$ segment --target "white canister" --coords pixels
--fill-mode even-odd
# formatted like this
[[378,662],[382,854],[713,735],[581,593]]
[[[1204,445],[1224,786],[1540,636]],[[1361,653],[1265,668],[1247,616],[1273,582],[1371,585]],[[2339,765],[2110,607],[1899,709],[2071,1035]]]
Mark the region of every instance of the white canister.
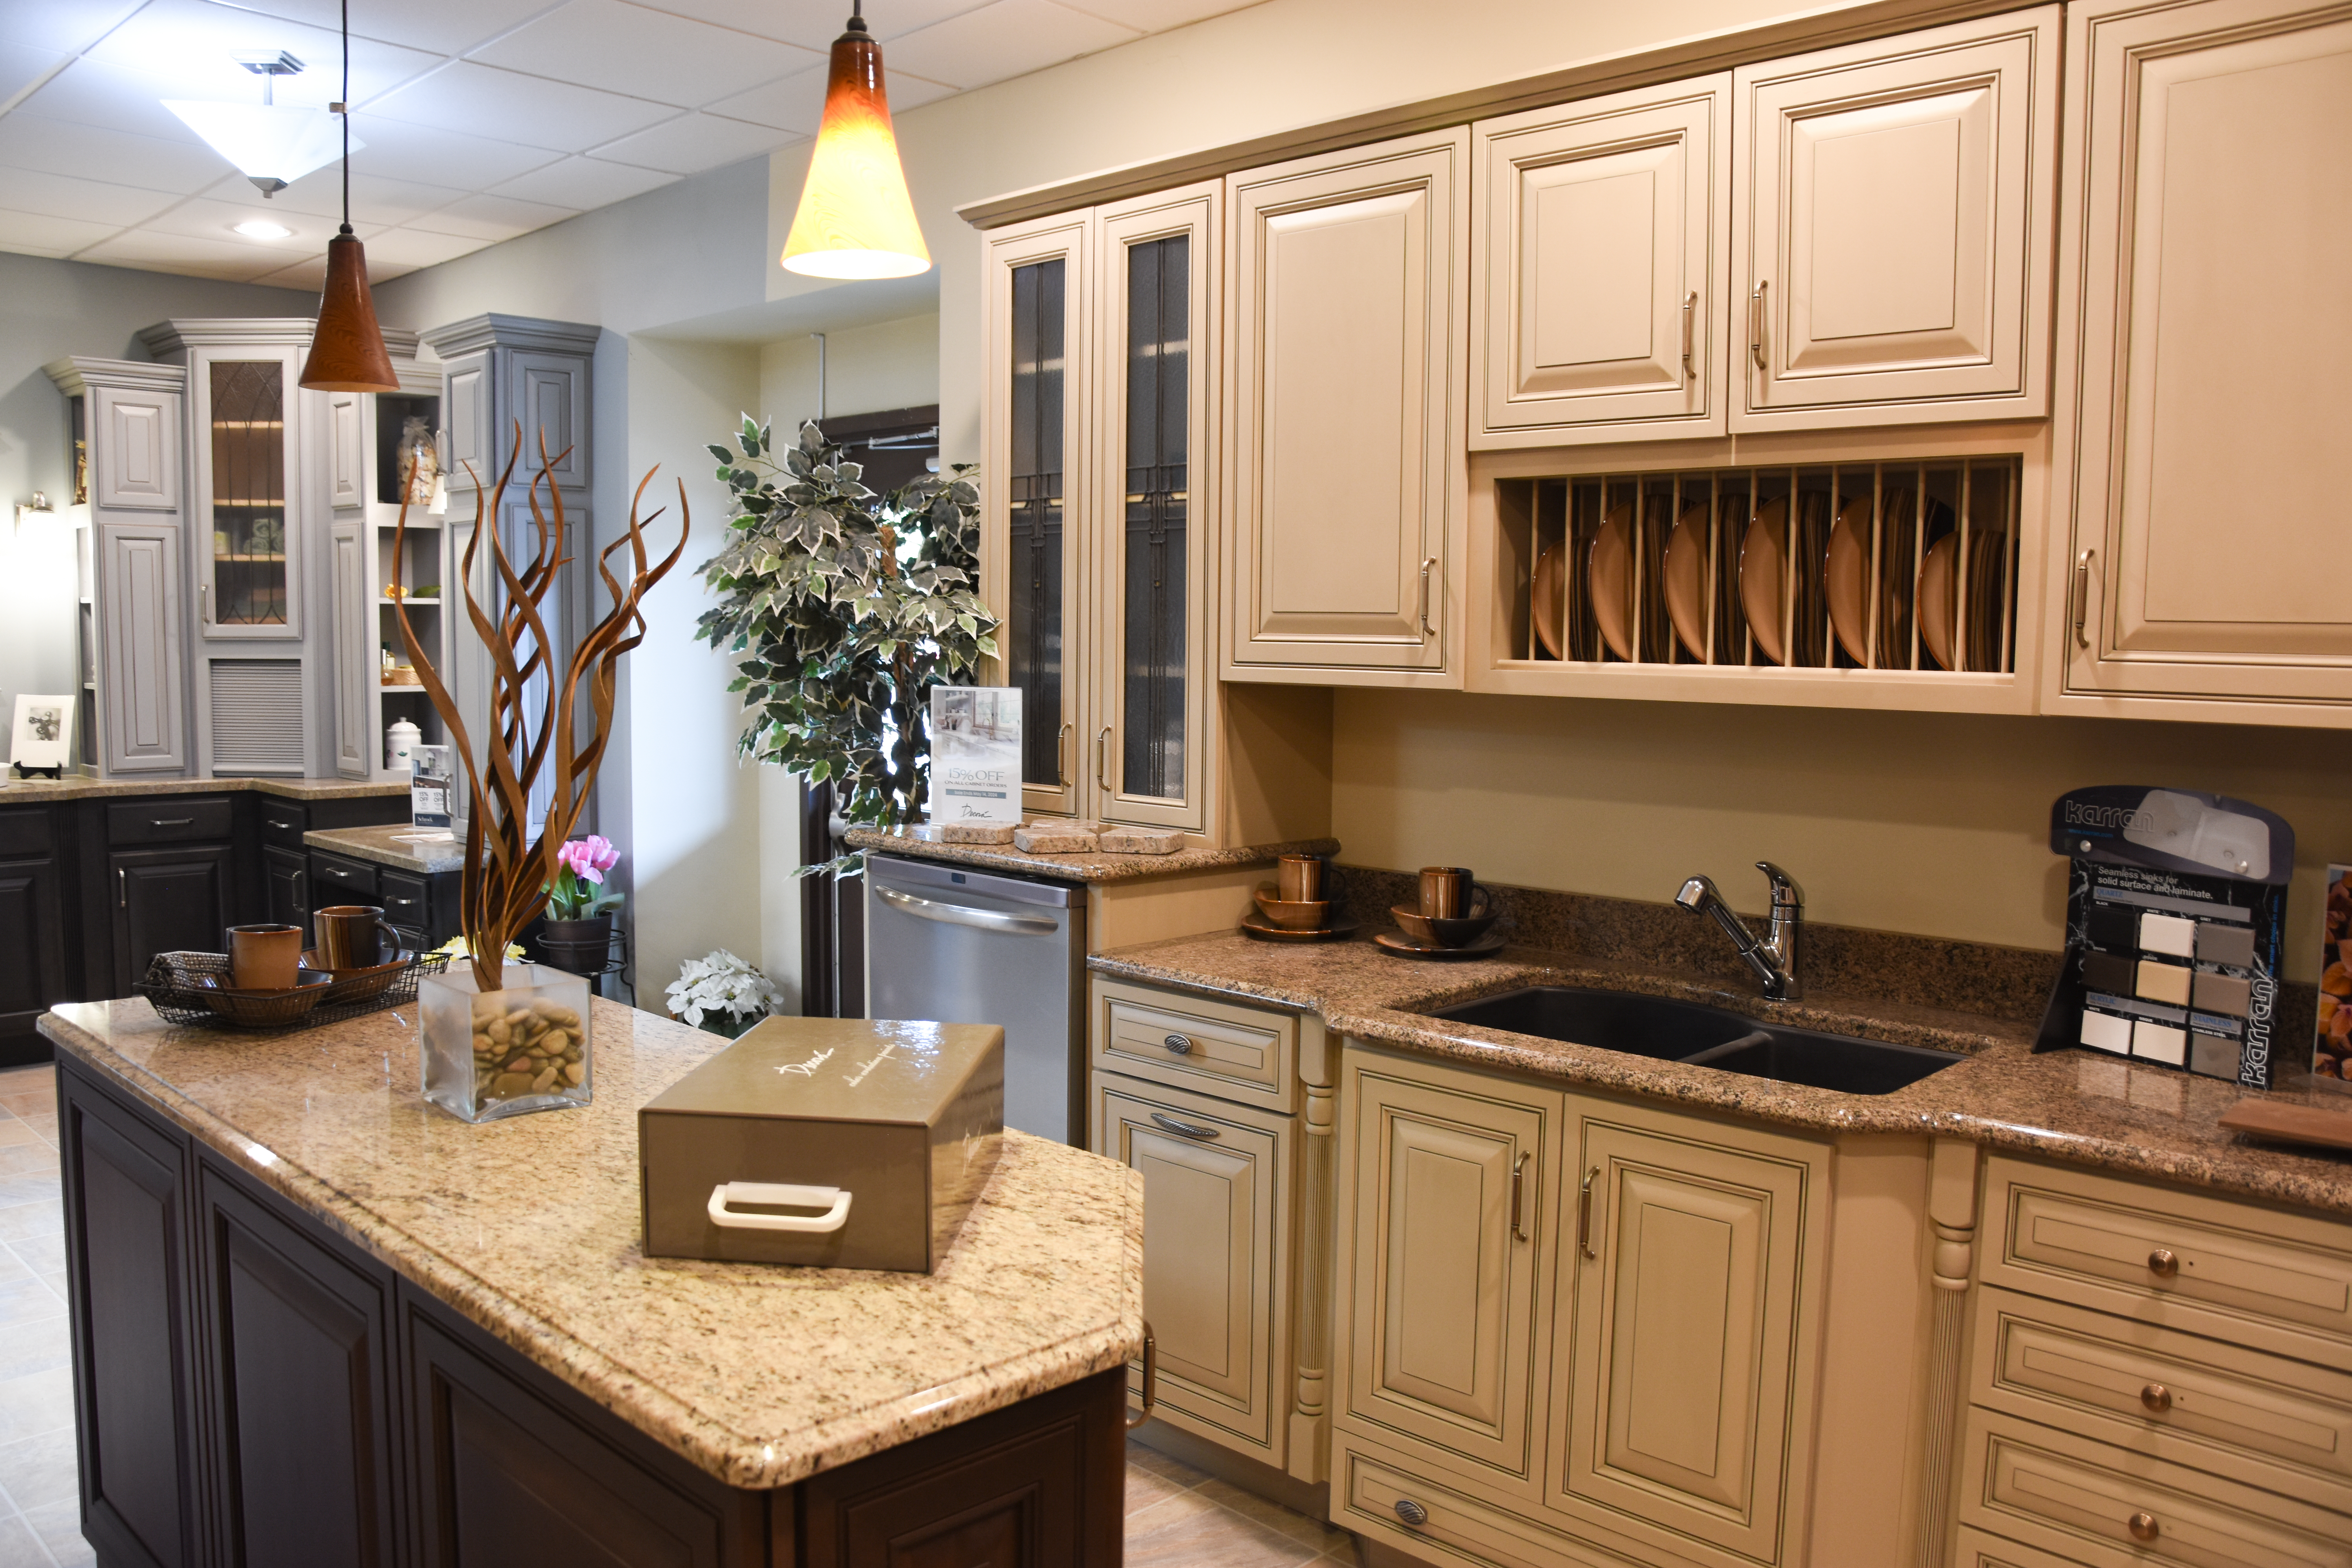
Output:
[[387,767],[395,773],[407,774],[416,748],[423,742],[420,729],[408,720],[400,719],[389,726],[386,734]]

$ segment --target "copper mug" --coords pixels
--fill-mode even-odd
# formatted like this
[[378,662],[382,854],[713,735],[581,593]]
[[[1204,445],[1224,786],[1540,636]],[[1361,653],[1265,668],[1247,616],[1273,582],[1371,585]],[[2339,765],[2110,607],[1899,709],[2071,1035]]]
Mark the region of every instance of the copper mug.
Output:
[[1419,913],[1433,920],[1467,918],[1475,913],[1474,900],[1476,890],[1472,870],[1464,867],[1423,867],[1419,872]]
[[1311,902],[1324,900],[1325,863],[1320,857],[1300,854],[1285,854],[1279,858],[1277,871],[1277,888],[1280,900],[1289,902]]
[[229,927],[226,933],[231,983],[235,989],[269,991],[291,990],[297,985],[303,942],[299,927],[291,924],[262,923]]
[[381,906],[332,906],[314,911],[315,950],[319,965],[331,971],[367,968],[386,962],[385,952],[398,953],[399,934],[384,920]]

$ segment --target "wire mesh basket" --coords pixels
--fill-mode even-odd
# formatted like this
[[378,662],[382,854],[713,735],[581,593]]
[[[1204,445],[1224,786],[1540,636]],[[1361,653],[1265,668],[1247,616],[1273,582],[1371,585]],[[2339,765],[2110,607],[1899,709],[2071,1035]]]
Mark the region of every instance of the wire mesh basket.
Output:
[[[174,1024],[271,1031],[331,1024],[399,1006],[415,1006],[419,977],[446,969],[450,956],[425,951],[423,932],[394,927],[408,959],[386,978],[381,972],[353,975],[262,999],[247,993],[235,1001],[226,988],[231,966],[226,953],[172,952],[156,954],[134,992],[151,1002],[159,1016]],[[316,990],[315,1001],[302,993]]]

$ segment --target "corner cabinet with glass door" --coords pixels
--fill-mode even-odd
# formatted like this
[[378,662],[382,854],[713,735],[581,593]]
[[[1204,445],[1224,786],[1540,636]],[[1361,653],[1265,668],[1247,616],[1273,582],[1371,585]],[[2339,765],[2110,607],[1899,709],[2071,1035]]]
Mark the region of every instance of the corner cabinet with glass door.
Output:
[[1204,363],[1218,308],[1218,187],[1205,184],[998,230],[988,236],[992,380],[984,489],[997,574],[992,601],[1003,608],[1003,679],[1023,691],[1024,810],[1211,834],[1207,784],[1215,728],[1210,536],[1201,504],[1208,472],[1214,366]]

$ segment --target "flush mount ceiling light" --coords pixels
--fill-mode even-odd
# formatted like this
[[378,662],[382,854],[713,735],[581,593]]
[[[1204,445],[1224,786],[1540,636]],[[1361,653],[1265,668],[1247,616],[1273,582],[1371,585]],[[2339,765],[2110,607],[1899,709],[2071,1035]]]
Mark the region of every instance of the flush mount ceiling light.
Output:
[[350,219],[350,174],[349,92],[350,54],[347,0],[341,6],[342,96],[330,108],[342,128],[342,220],[336,237],[329,244],[321,305],[299,384],[307,389],[384,394],[399,390],[373,306],[362,243],[356,238]]
[[887,102],[881,52],[862,17],[862,0],[854,0],[846,31],[832,45],[824,110],[802,198],[781,260],[784,268],[814,277],[862,279],[911,276],[928,270],[930,259],[909,199]]
[[259,105],[193,100],[162,100],[166,107],[240,171],[268,197],[335,158],[339,142],[338,117],[325,110],[274,104],[274,79],[301,72],[304,64],[288,52],[233,56],[246,68],[262,77],[262,101]]
[[290,236],[293,231],[284,226],[267,219],[256,218],[243,221],[233,226],[233,231],[251,238],[262,240],[282,239]]

